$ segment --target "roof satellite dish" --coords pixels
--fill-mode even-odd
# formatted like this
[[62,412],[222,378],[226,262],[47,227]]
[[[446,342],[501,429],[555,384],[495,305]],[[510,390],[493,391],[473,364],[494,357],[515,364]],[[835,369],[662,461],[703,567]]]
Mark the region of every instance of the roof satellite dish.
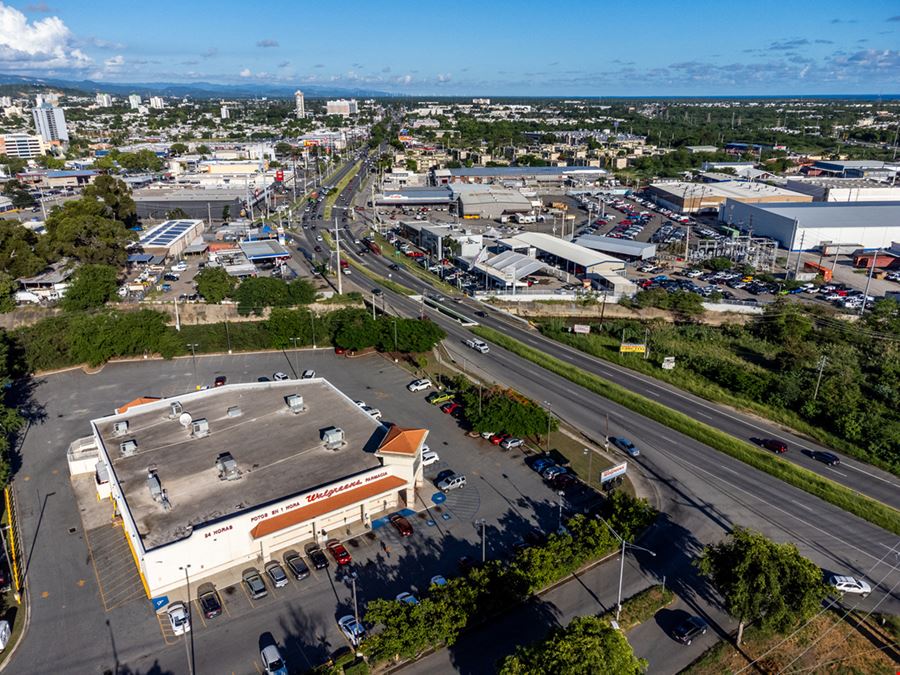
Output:
[[190,414],[184,411],[179,417],[179,422],[182,426],[186,428],[190,426],[192,421],[192,418]]

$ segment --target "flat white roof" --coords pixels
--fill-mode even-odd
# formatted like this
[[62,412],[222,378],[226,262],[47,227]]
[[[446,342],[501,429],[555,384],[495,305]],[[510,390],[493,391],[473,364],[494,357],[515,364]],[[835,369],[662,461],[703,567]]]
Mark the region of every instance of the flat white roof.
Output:
[[692,183],[684,182],[662,183],[652,183],[651,187],[659,191],[667,193],[675,197],[682,197],[688,199],[717,196],[724,198],[746,199],[751,198],[793,197],[811,200],[811,196],[783,188],[763,183],[744,181],[730,181],[714,183]]
[[624,265],[623,261],[617,258],[593,251],[581,246],[544,233],[532,232],[524,232],[499,241],[500,243],[511,248],[520,248],[524,246],[530,246],[556,257],[570,261],[587,269],[596,265],[609,264]]

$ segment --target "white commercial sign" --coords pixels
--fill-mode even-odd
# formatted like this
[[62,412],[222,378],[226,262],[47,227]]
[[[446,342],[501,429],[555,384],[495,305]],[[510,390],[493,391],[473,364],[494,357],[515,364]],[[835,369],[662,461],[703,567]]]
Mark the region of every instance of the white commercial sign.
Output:
[[601,484],[626,473],[627,469],[627,461],[609,468],[601,473]]
[[583,324],[573,324],[573,333],[588,334],[591,332],[591,326]]

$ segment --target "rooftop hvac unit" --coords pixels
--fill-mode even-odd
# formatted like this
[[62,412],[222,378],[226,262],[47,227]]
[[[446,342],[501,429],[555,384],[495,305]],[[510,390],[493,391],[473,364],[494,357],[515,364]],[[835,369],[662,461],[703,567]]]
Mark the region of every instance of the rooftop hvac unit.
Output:
[[170,410],[169,419],[176,419],[180,417],[184,411],[183,407],[181,403],[177,401],[170,403]]
[[234,418],[239,417],[243,414],[240,406],[232,406],[227,409],[227,417]]
[[113,428],[113,436],[121,436],[126,434],[128,430],[128,422],[123,420],[114,423]]
[[344,433],[342,429],[334,427],[326,429],[322,432],[322,438],[325,443],[326,448],[334,450],[340,447],[344,444]]
[[135,439],[131,439],[120,443],[120,452],[123,457],[129,457],[134,455],[137,451],[137,443]]
[[172,507],[167,496],[167,491],[162,488],[160,480],[155,469],[148,469],[147,483],[152,499],[157,503],[161,505],[167,511]]
[[225,481],[237,480],[241,478],[241,473],[232,455],[228,452],[224,452],[219,455],[216,460],[216,467],[219,479]]
[[209,428],[208,421],[204,418],[193,420],[190,425],[191,431],[191,436],[195,438],[201,438],[209,435]]
[[286,403],[289,408],[294,414],[298,414],[306,410],[303,397],[299,395],[293,394],[286,397],[285,398]]

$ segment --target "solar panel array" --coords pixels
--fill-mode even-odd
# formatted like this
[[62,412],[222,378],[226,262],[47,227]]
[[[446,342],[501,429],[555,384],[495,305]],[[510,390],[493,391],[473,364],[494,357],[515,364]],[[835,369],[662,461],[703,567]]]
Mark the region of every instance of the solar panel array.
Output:
[[166,221],[150,231],[139,240],[142,247],[168,247],[175,241],[184,235],[188,231],[195,226],[197,221],[193,220],[175,220],[171,221]]

